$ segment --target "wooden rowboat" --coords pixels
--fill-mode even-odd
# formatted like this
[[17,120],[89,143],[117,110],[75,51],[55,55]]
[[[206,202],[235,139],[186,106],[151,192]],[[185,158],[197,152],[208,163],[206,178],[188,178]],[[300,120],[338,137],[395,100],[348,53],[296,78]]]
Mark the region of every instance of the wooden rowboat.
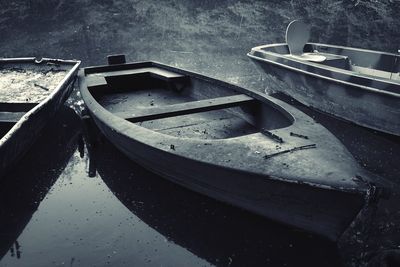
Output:
[[[265,45],[252,48],[248,55],[256,64],[266,76],[272,75],[285,82],[284,86],[277,86],[276,89],[285,93],[304,104],[359,125],[365,127],[394,135],[400,136],[400,55],[396,54],[348,47],[315,43],[306,43],[309,35],[308,30],[300,29],[303,34],[297,36],[306,36],[301,40],[296,40],[296,36],[291,38],[289,25],[286,36],[287,42],[283,43]],[[291,52],[294,45],[295,50],[299,49],[298,53]],[[302,27],[296,27],[296,31]]]
[[52,59],[42,59],[39,61],[34,58],[9,58],[7,59],[0,59],[0,169],[0,178],[18,161],[35,141],[39,134],[50,118],[52,118],[60,107],[68,97],[73,88],[73,85],[80,62],[79,61]]
[[330,132],[303,113],[277,99],[195,73],[152,62],[121,64],[85,68],[79,75],[81,95],[93,120],[105,137],[130,158],[151,171],[192,190],[284,223],[317,233],[334,240],[338,238],[366,205],[368,196],[375,194],[368,175],[359,167],[346,149]]

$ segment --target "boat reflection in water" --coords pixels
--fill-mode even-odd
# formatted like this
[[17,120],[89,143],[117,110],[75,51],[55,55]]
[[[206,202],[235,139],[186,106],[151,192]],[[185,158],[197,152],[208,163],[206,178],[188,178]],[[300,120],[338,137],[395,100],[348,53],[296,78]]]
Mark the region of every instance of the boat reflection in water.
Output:
[[41,202],[64,169],[73,153],[76,149],[79,132],[80,123],[79,118],[72,109],[62,105],[57,117],[51,120],[42,133],[42,134],[24,157],[20,161],[18,166],[8,173],[0,183],[0,260],[9,250],[12,256],[21,257],[20,246],[17,239],[22,232]]
[[[216,201],[178,186],[146,170],[128,159],[106,140],[96,147],[91,157],[97,167],[98,174],[118,199],[137,217],[164,236],[170,241],[188,250],[192,253],[212,264],[224,266],[234,265],[239,266],[266,264],[274,266],[339,266],[338,256],[335,244],[316,236],[295,230],[267,220],[261,217]],[[152,257],[157,258],[157,251]]]

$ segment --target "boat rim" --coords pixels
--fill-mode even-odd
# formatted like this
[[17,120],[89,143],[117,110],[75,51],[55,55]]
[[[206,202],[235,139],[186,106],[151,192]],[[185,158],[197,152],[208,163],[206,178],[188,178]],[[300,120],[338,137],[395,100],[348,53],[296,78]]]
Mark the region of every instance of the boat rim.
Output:
[[[116,132],[129,138],[134,138],[132,134],[121,131],[122,126],[116,127],[120,123],[122,123],[130,129],[133,127],[137,127],[156,134],[164,136],[171,140],[191,140],[204,142],[204,140],[192,138],[177,137],[161,133],[135,124],[115,115],[103,107],[93,96],[88,89],[85,78],[86,76],[86,70],[90,70],[88,74],[94,74],[100,68],[106,67],[108,70],[111,66],[105,65],[104,66],[88,67],[80,70],[78,76],[81,95],[91,115]],[[327,190],[334,190],[338,191],[365,195],[370,190],[370,186],[368,182],[356,177],[349,177],[349,179],[354,179],[361,180],[359,186],[338,186],[327,185],[322,183],[307,181],[297,181],[293,179],[270,175],[268,175],[269,178],[276,181],[285,182],[301,185],[303,184],[309,186],[316,187]],[[279,106],[281,105],[275,102],[282,102],[282,105],[288,107],[288,109],[297,111],[298,117],[294,116],[292,112],[286,111],[293,117],[294,121],[290,126],[284,127],[279,129],[289,128],[305,119],[305,118],[309,116],[285,103],[277,99],[272,100],[270,96],[249,90],[250,96],[258,95],[258,98],[262,98],[275,105]],[[180,69],[179,70],[189,75],[194,76],[203,77],[209,81],[215,81],[221,84],[236,87],[240,87],[224,81],[201,75],[201,74]],[[176,70],[176,68],[156,62],[148,61],[143,62],[137,62],[118,65],[124,65],[142,63],[154,63],[159,66],[166,67],[170,70]],[[228,139],[232,140],[242,138],[243,136],[211,140],[207,140],[210,144],[211,142],[220,143]],[[222,168],[256,174],[260,174],[249,170],[239,170],[229,166],[224,166]],[[189,157],[185,155],[179,155],[163,149],[164,152],[191,160],[200,161]],[[138,142],[151,147],[162,150],[149,144],[136,140]],[[329,131],[322,126],[320,126],[324,131],[330,133]],[[208,162],[199,161],[205,164],[211,164]],[[118,122],[113,122],[112,118]],[[285,110],[286,108],[280,107]]]
[[54,97],[54,95],[58,93],[69,79],[74,79],[74,74],[78,69],[81,62],[82,61],[76,60],[52,59],[53,58],[42,58],[38,61],[36,57],[23,57],[19,58],[0,58],[0,63],[25,63],[42,64],[43,62],[62,63],[60,64],[74,65],[67,73],[64,77],[58,84],[54,90],[34,107],[22,116],[13,126],[0,140],[0,147],[7,142],[10,138],[31,116],[35,114]]
[[[368,91],[379,94],[387,95],[393,97],[400,98],[400,93],[396,93],[388,91],[377,89],[371,87],[333,78],[312,72],[308,71],[271,60],[257,56],[252,54],[254,52],[259,52],[265,54],[269,54],[277,57],[282,58],[300,63],[304,65],[309,65],[316,68],[321,69],[325,69],[334,72],[340,72],[352,76],[374,80],[395,85],[399,85],[399,83],[378,78],[372,78],[372,77],[351,71],[324,65],[312,62],[307,61],[303,61],[293,58],[289,58],[284,55],[270,51],[266,51],[262,50],[263,48],[276,46],[281,45],[286,45],[286,43],[278,43],[276,44],[272,44],[253,47],[249,53],[247,53],[247,56],[255,60],[263,61],[271,64],[275,65],[298,72],[323,79],[328,80],[332,82],[344,84],[350,86],[361,88]],[[371,50],[352,48],[356,50],[379,52]],[[307,43],[312,44],[330,46],[330,45],[321,44],[317,43]],[[340,48],[346,48],[348,47],[334,46]],[[386,53],[389,55],[396,55],[394,54]]]

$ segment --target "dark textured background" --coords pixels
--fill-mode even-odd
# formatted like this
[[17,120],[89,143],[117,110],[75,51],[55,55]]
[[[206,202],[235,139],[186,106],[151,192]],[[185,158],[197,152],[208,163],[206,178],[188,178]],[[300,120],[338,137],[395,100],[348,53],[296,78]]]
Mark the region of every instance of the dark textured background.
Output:
[[400,13],[400,0],[341,0],[337,1],[321,0],[273,0],[269,1],[207,0],[149,0],[145,1],[125,0],[42,0],[8,1],[2,0],[0,12],[0,54],[5,57],[27,56],[73,58],[82,60],[84,65],[103,64],[105,56],[111,53],[126,53],[129,60],[155,60],[181,67],[186,67],[236,81],[254,75],[254,70],[245,55],[254,46],[268,43],[283,42],[286,25],[293,19],[302,19],[312,25],[312,34],[311,41],[387,51],[393,52],[400,48],[400,21],[398,17]]

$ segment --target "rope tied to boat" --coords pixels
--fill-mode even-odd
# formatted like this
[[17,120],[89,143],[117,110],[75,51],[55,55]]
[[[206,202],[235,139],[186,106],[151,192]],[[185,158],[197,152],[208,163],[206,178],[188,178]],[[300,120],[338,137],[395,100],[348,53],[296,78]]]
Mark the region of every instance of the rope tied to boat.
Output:
[[307,145],[296,147],[289,149],[278,152],[272,154],[266,155],[265,154],[264,159],[268,159],[276,156],[288,153],[290,153],[301,150],[316,148],[316,144],[311,144]]

